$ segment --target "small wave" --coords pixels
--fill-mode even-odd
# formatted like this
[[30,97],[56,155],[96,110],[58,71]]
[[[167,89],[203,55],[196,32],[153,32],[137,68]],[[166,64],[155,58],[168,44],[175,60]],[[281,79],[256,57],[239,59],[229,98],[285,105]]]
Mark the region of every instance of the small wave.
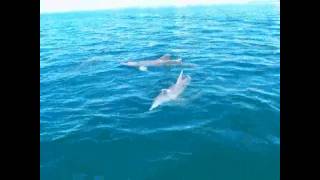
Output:
[[177,161],[189,156],[192,156],[193,153],[191,152],[167,152],[163,153],[160,154],[162,155],[158,155],[162,157],[151,159],[148,161],[150,162],[154,162],[171,161]]
[[203,122],[191,124],[189,125],[180,125],[168,127],[161,128],[149,129],[135,129],[121,128],[117,128],[117,130],[118,130],[130,133],[142,135],[146,135],[158,133],[168,132],[172,132],[185,131],[195,129],[205,125],[211,121],[203,121]]
[[279,145],[280,143],[280,138],[272,135],[268,135],[267,138],[267,140],[276,145]]

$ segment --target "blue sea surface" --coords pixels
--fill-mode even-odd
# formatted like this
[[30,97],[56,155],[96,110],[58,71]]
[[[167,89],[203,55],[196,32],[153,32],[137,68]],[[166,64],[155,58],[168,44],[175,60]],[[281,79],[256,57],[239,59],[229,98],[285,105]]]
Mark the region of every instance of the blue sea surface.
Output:
[[[220,5],[199,7],[140,9],[126,9],[48,14],[41,14],[40,21],[40,176],[42,180],[178,180],[280,180],[280,18],[279,7],[272,5]],[[182,68],[192,79],[189,85],[177,100],[165,104],[150,112],[149,109],[154,99],[162,89],[174,84]],[[134,61],[158,58],[167,53],[187,63],[197,64],[193,67],[169,67],[149,68],[149,72],[142,72],[135,68],[124,67],[119,64],[130,59]]]

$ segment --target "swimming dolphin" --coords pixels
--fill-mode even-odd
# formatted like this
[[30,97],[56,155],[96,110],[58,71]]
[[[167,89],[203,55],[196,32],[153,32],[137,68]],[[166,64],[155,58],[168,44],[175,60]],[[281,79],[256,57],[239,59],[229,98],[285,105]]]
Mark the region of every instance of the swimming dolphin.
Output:
[[135,67],[139,68],[139,70],[143,71],[147,71],[149,66],[168,66],[177,65],[181,65],[182,63],[181,59],[173,60],[172,61],[169,54],[166,54],[155,60],[135,61],[130,61],[122,63],[120,64],[123,65],[131,67]]
[[187,75],[183,75],[183,70],[182,70],[175,84],[170,87],[167,89],[162,89],[160,93],[154,100],[152,105],[149,110],[153,110],[153,109],[166,102],[174,100],[181,94],[189,83],[191,79],[191,77]]

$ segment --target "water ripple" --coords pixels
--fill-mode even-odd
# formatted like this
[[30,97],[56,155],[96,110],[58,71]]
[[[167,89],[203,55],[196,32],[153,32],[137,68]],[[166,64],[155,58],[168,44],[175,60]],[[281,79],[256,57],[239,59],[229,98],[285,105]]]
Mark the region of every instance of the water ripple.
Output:
[[[259,117],[268,117],[271,124],[267,132],[270,136],[266,140],[256,139],[258,143],[279,142],[276,136],[280,128],[277,124],[280,107],[279,95],[280,91],[280,51],[279,24],[278,12],[267,8],[260,9],[263,13],[256,14],[255,7],[249,7],[238,9],[230,6],[226,12],[223,7],[214,7],[190,11],[186,9],[162,11],[156,10],[137,10],[137,14],[133,16],[132,11],[104,11],[92,13],[88,16],[82,13],[75,15],[70,14],[41,16],[40,41],[40,137],[40,141],[54,141],[77,137],[79,139],[96,139],[95,132],[105,131],[112,134],[114,139],[120,138],[120,134],[131,134],[145,136],[168,134],[172,133],[202,131],[202,127],[211,126],[213,122],[228,122],[227,117],[234,112],[240,111],[254,113]],[[118,64],[129,59],[138,60],[157,58],[166,53],[170,53],[175,57],[182,58],[184,62],[195,64],[198,66],[184,68],[186,74],[192,77],[191,84],[177,101],[167,104],[152,112],[147,112],[154,97],[164,88],[168,87],[175,82],[182,67],[166,68],[150,68],[150,72],[141,72],[136,69],[122,67]],[[251,137],[256,136],[243,129],[239,129],[239,133],[249,133],[248,135],[240,135],[232,131],[219,132],[236,138],[240,136]],[[247,114],[241,114],[248,124],[253,124],[257,122]],[[88,137],[81,136],[81,132]]]

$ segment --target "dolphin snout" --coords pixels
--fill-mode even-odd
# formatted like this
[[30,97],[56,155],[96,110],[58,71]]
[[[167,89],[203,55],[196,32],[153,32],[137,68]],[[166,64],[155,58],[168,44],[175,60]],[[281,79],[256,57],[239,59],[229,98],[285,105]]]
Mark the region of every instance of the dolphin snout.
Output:
[[129,61],[120,63],[121,65],[125,65],[130,66],[135,65],[135,62]]
[[150,111],[154,109],[160,105],[156,104],[152,104],[153,105],[149,108],[149,112]]

